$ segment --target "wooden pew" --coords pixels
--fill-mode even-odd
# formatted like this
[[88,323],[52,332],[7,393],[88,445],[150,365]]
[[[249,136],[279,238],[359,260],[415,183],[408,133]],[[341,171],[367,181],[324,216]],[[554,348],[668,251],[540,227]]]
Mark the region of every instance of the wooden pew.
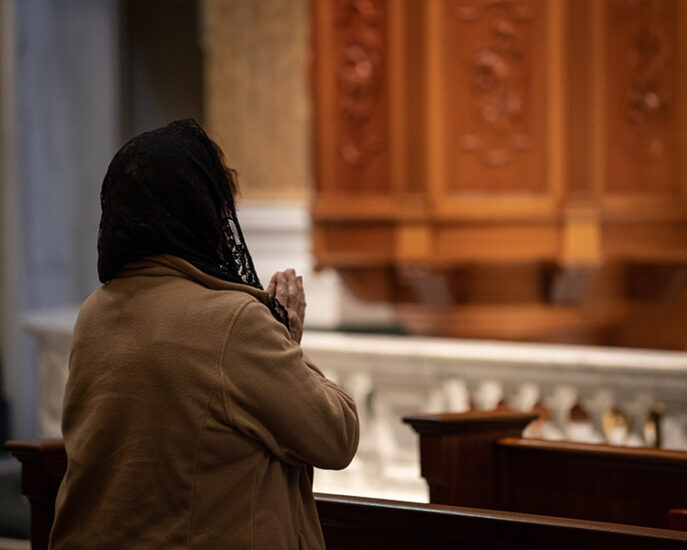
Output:
[[54,519],[55,501],[59,485],[65,473],[67,465],[67,458],[62,440],[38,441],[7,441],[3,447],[9,451],[21,462],[22,468],[21,482],[22,492],[28,499],[31,507],[31,534],[32,550],[47,550],[49,533]]
[[333,495],[315,495],[328,550],[429,550],[511,548],[616,548],[620,549],[677,548],[687,548],[687,533],[668,530],[500,511],[442,505],[413,503]]
[[497,411],[413,416],[403,418],[420,436],[421,471],[429,485],[431,502],[435,503],[477,507],[661,528],[669,528],[669,509],[687,509],[687,452],[519,438],[524,427],[534,418],[533,414],[499,410]]
[[[620,549],[669,548],[683,548],[687,546],[687,533],[631,526],[459,507],[318,494],[316,501],[328,550],[437,550],[467,548],[616,548]],[[55,494],[66,469],[67,460],[62,442],[9,442],[5,445],[22,463],[22,489],[32,504],[32,550],[43,550],[47,548],[50,527],[54,517]]]

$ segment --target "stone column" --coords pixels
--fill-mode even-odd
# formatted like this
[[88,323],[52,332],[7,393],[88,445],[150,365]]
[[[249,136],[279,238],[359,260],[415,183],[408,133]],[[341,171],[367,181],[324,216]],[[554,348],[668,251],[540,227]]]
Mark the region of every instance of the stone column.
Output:
[[2,154],[2,251],[3,281],[1,306],[4,320],[2,339],[3,367],[7,382],[6,391],[11,402],[12,437],[31,437],[36,431],[36,378],[34,353],[28,337],[19,327],[19,312],[80,303],[98,284],[96,270],[96,244],[99,215],[99,193],[104,171],[119,142],[119,112],[118,3],[106,0],[2,0],[2,117],[3,131]]
[[306,204],[312,188],[311,143],[311,103],[308,83],[309,17],[310,0],[262,0],[258,2],[239,0],[203,0],[201,38],[204,50],[204,100],[205,124],[212,138],[220,144],[226,155],[227,163],[239,172],[239,182],[245,201],[288,201]]

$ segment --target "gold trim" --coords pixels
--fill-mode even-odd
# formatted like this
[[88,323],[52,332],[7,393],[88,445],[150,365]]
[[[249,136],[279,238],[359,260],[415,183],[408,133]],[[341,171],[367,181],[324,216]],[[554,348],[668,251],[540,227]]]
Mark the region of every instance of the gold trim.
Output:
[[315,114],[315,130],[313,138],[315,154],[317,159],[316,176],[316,187],[319,191],[336,190],[336,166],[337,140],[336,117],[331,114],[336,112],[336,107],[333,103],[336,99],[336,76],[334,55],[336,51],[334,47],[333,3],[321,0],[313,0],[313,26],[315,51],[314,56],[314,63],[316,67],[317,83],[314,108]]
[[442,50],[444,26],[442,15],[442,7],[445,3],[440,0],[427,0],[426,30],[425,34],[427,42],[426,57],[426,75],[425,82],[427,86],[426,100],[427,104],[427,117],[425,150],[427,157],[426,169],[427,173],[427,183],[432,207],[436,208],[442,202],[442,192],[446,187],[446,149],[443,112],[445,112],[443,67],[444,59]]
[[593,146],[590,152],[593,169],[592,174],[592,190],[598,196],[602,196],[605,192],[607,172],[606,159],[608,152],[606,141],[606,127],[608,120],[606,112],[606,49],[605,36],[606,2],[592,2],[592,31],[591,35],[593,56],[591,61],[593,78],[592,92],[592,138]]
[[406,66],[404,62],[407,56],[406,51],[406,31],[405,2],[389,2],[388,7],[388,63],[389,103],[388,107],[389,119],[388,138],[390,142],[389,171],[391,192],[398,193],[406,189],[407,172],[404,152],[407,132],[406,112],[404,108],[407,104],[406,81]]
[[[677,52],[675,65],[677,82],[676,107],[676,128],[681,129],[677,133],[677,159],[678,164],[675,168],[677,173],[679,190],[681,198],[687,197],[687,136],[684,130],[687,126],[687,70],[683,69],[687,66],[687,25],[687,2],[678,0],[676,19],[676,46]],[[679,70],[681,66],[683,70]]]
[[565,156],[566,138],[566,112],[565,107],[567,103],[565,70],[566,64],[566,47],[565,43],[566,33],[562,0],[550,0],[546,3],[547,13],[547,42],[549,47],[547,56],[548,74],[548,111],[547,115],[548,143],[548,169],[551,197],[559,208],[566,183]]

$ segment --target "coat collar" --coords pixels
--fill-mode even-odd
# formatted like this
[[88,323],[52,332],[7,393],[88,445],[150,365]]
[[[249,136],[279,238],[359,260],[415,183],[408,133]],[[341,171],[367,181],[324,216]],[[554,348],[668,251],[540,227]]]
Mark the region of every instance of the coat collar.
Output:
[[176,276],[186,278],[214,290],[229,290],[245,292],[255,297],[265,304],[270,304],[271,296],[263,290],[247,285],[226,281],[207,274],[197,268],[185,260],[173,255],[163,254],[143,258],[127,264],[116,274],[114,278],[122,278],[138,276]]

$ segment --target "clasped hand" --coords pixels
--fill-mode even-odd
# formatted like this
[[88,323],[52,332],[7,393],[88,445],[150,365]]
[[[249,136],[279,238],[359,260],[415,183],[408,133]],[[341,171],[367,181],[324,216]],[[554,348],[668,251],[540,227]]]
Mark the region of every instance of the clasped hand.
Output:
[[302,276],[297,276],[294,269],[289,268],[282,272],[279,271],[274,273],[266,289],[269,294],[275,297],[288,312],[290,333],[292,339],[296,342],[300,343],[302,335],[306,304],[302,278]]

